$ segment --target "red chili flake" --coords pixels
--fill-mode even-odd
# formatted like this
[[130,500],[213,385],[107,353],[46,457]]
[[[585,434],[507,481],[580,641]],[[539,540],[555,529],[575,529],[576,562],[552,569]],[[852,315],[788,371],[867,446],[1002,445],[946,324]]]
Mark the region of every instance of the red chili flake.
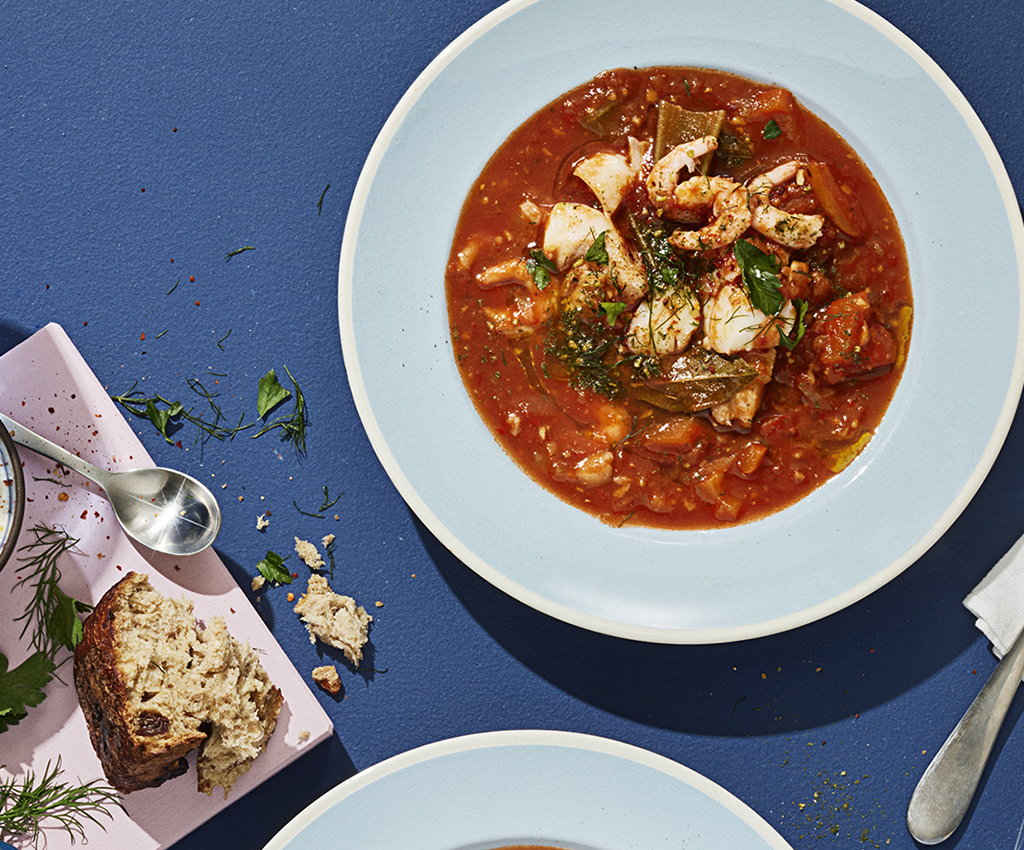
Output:
[[194,276],[190,276],[190,282],[195,282],[195,278]]
[[293,579],[297,579],[298,577],[298,573],[296,572],[294,572],[291,574]]
[[122,566],[118,564],[117,566],[116,564],[116,568],[118,571],[122,571]]
[[229,608],[229,609],[232,614],[236,613],[235,609],[232,607]]
[[182,443],[179,439],[176,443],[177,447],[180,449],[182,448]]
[[88,322],[87,321],[83,321],[83,326],[87,326],[88,324]]
[[972,675],[977,675],[977,670],[976,668],[972,670]]
[[197,300],[194,302],[196,307],[200,306],[200,302],[201,301]]
[[170,262],[173,264],[174,263],[174,259],[172,258],[170,258]]
[[88,513],[87,509],[86,511],[85,509],[82,513],[80,518],[84,520],[87,519]]
[[66,492],[62,492],[58,494],[58,501],[63,502],[68,501],[69,497]]
[[141,188],[141,192],[145,193],[145,188]]
[[140,337],[140,341],[144,341],[146,337],[145,332],[142,332]]
[[177,127],[173,127],[172,130],[172,132],[176,133],[177,131]]

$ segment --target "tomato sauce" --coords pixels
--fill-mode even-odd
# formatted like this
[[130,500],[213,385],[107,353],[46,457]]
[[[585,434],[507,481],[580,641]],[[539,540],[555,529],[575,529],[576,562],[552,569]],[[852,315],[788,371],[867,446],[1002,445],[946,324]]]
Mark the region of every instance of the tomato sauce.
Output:
[[[752,521],[791,505],[846,468],[874,434],[899,382],[911,335],[912,299],[905,248],[890,206],[863,161],[839,135],[785,90],[708,68],[660,68],[610,70],[547,105],[514,131],[488,162],[464,202],[445,274],[453,349],[466,390],[499,444],[540,486],[607,523],[690,529]],[[670,153],[684,163],[666,191],[662,179]]]

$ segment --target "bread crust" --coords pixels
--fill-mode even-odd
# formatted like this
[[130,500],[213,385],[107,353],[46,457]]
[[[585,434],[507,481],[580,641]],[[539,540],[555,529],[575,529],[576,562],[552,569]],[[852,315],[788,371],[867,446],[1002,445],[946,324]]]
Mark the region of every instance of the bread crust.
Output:
[[144,733],[155,731],[163,724],[155,717],[133,713],[129,708],[126,682],[117,664],[112,662],[116,657],[119,621],[116,610],[137,588],[148,585],[148,577],[131,572],[106,592],[84,623],[84,636],[74,651],[74,681],[86,720],[92,745],[100,760],[109,784],[123,793],[157,786],[188,771],[187,753],[196,748],[207,736],[202,732],[174,738]]

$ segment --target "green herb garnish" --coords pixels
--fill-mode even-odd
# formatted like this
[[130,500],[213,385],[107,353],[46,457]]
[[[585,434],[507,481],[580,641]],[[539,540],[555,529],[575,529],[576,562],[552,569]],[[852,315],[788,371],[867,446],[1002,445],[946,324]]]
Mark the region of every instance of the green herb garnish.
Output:
[[620,314],[625,310],[627,305],[623,302],[599,302],[600,314],[606,317],[609,326],[614,326]]
[[305,511],[298,507],[297,503],[293,500],[293,504],[298,511],[304,515],[316,518],[325,518],[325,511],[337,503],[344,493],[340,494],[331,501],[327,485],[323,485],[323,500],[321,506],[314,512]]
[[78,614],[92,610],[90,606],[71,597],[60,589],[61,572],[57,564],[59,557],[79,542],[63,530],[37,525],[28,531],[35,539],[17,550],[28,554],[20,560],[19,572],[22,576],[15,585],[15,589],[27,584],[33,588],[33,595],[25,612],[14,621],[24,621],[21,636],[30,630],[33,654],[11,671],[8,659],[0,652],[0,733],[24,719],[28,708],[38,706],[46,696],[43,689],[49,682],[57,667],[55,659],[62,647],[72,651],[82,638],[83,628]]
[[[254,439],[276,429],[282,429],[282,440],[291,441],[299,454],[306,454],[306,429],[309,423],[307,410],[301,388],[285,365],[285,370],[293,385],[291,392],[282,387],[277,380],[274,370],[270,370],[259,383],[257,404],[261,420],[265,418],[275,406],[290,396],[294,398],[294,406],[290,414],[278,417],[265,424],[263,428],[253,436]],[[275,404],[266,404],[274,398],[279,398]],[[280,396],[282,390],[288,395]]]
[[71,650],[80,642],[83,634],[82,622],[77,615],[91,610],[91,606],[70,597],[57,586],[62,577],[57,561],[64,552],[74,547],[80,541],[71,537],[62,529],[52,529],[43,525],[36,525],[29,531],[35,539],[19,548],[27,556],[19,559],[22,577],[14,586],[30,585],[34,592],[26,612],[15,620],[25,622],[21,634],[32,628],[31,646],[52,661],[61,647]]
[[258,384],[257,409],[258,415],[261,419],[279,404],[291,397],[291,393],[279,383],[275,370],[271,369],[261,378]]
[[742,273],[743,281],[748,290],[752,305],[766,315],[777,315],[783,305],[785,300],[781,293],[781,282],[779,276],[781,261],[773,255],[765,253],[747,240],[738,240],[733,247],[733,252]]
[[43,653],[37,651],[12,670],[8,669],[8,659],[0,652],[0,733],[17,724],[27,716],[28,709],[39,705],[45,698],[44,688],[49,683],[56,668],[55,663]]
[[558,270],[556,265],[539,249],[530,249],[530,258],[527,262],[527,267],[538,289],[542,290],[550,284],[552,274],[557,274]]
[[808,303],[800,299],[795,299],[793,303],[797,310],[797,315],[794,326],[795,336],[790,336],[783,332],[780,326],[780,343],[789,350],[793,350],[803,337],[806,329],[804,321],[808,308]]
[[766,124],[763,130],[763,138],[766,140],[774,140],[782,135],[782,131],[775,119],[770,119]]
[[332,186],[328,182],[320,196],[317,206],[319,216],[322,212],[322,207],[323,201],[327,191]]
[[607,265],[609,262],[609,258],[605,243],[607,231],[602,231],[594,240],[584,257],[585,261],[594,263],[600,265]]
[[113,818],[109,807],[115,805],[123,810],[115,789],[98,781],[73,786],[57,779],[63,774],[59,756],[54,766],[48,761],[42,775],[38,778],[31,770],[20,780],[12,778],[0,783],[0,834],[24,836],[36,844],[41,832],[41,821],[48,818],[57,821],[68,833],[73,843],[76,835],[85,842],[85,826],[90,822],[106,828],[96,817],[101,814]]
[[189,388],[206,400],[214,416],[212,422],[207,422],[201,415],[193,413],[194,407],[185,408],[181,401],[171,401],[158,394],[146,398],[136,389],[138,381],[124,394],[111,396],[112,400],[124,407],[129,413],[151,422],[170,445],[175,443],[169,432],[169,428],[181,421],[189,422],[199,429],[193,444],[199,441],[201,434],[204,444],[211,437],[220,440],[233,438],[238,432],[251,427],[252,423],[243,424],[244,414],[235,427],[229,427],[221,424],[225,417],[215,400],[221,393],[208,390],[199,380],[194,378],[187,381]]
[[260,574],[270,581],[279,584],[290,584],[294,581],[291,573],[283,566],[286,559],[275,552],[268,550],[265,557],[257,563],[256,567]]
[[238,249],[232,251],[225,255],[225,261],[228,261],[235,256],[244,252],[248,251],[255,250],[254,246],[245,246]]

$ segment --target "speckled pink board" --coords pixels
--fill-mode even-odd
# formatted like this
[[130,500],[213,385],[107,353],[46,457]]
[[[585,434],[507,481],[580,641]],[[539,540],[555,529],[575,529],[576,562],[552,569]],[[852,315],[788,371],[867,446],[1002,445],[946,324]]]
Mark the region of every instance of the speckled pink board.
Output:
[[[211,797],[197,791],[193,752],[190,772],[157,788],[134,792],[123,799],[127,814],[117,811],[105,830],[91,824],[85,835],[96,846],[149,850],[169,846],[332,733],[332,723],[213,549],[182,559],[139,550],[122,532],[100,488],[73,473],[56,470],[53,462],[22,448],[21,452],[28,498],[19,546],[32,539],[31,528],[40,524],[61,526],[80,543],[60,558],[63,591],[91,604],[130,570],[148,574],[153,585],[164,594],[192,599],[198,619],[223,615],[231,633],[261,651],[262,664],[284,695],[284,706],[267,749],[235,786],[226,802],[219,787]],[[101,467],[115,470],[150,465],[153,461],[63,330],[51,323],[0,358],[0,410],[32,430]],[[70,661],[58,671],[64,683],[55,679],[46,687],[46,699],[21,722],[0,736],[0,778],[42,770],[60,757],[66,781],[103,779],[102,768],[92,749],[72,681]],[[14,668],[30,653],[27,639],[20,638],[21,624],[12,621],[24,611],[32,589],[14,587],[19,577],[17,552],[0,575],[0,648]],[[60,828],[46,829],[47,850],[71,847],[69,836]]]

